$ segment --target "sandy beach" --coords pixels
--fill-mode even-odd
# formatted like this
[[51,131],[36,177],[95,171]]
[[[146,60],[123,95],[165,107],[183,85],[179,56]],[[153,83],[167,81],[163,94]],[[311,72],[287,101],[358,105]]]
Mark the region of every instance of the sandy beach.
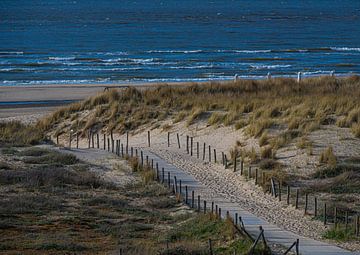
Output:
[[[0,86],[0,121],[9,120],[19,120],[26,123],[32,122],[41,117],[52,112],[63,105],[73,102],[83,100],[107,89],[122,89],[131,86],[142,89],[150,88],[160,84],[165,85],[165,84],[173,86],[184,86],[192,83],[184,82],[173,82],[169,83],[130,83],[108,84],[70,84],[64,85],[58,84],[23,86]],[[203,84],[207,82],[199,82]]]

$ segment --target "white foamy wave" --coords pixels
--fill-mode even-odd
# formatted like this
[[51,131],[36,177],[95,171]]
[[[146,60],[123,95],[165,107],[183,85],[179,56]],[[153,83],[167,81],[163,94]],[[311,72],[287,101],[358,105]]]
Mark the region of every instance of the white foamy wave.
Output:
[[0,72],[24,72],[37,70],[33,68],[0,68]]
[[49,60],[61,61],[66,60],[64,61],[69,60],[73,60],[76,58],[74,57],[48,57]]
[[200,53],[205,51],[201,50],[148,50],[150,51],[146,51],[146,53],[182,53],[186,54],[193,53]]
[[235,53],[249,53],[247,54],[256,53],[269,53],[272,51],[270,50],[234,50]]
[[199,65],[197,66],[170,66],[169,69],[201,69],[212,68],[215,66],[211,65]]
[[339,51],[355,51],[360,52],[360,48],[342,47],[331,47],[332,50]]
[[316,71],[314,71],[302,72],[303,75],[308,76],[323,74],[327,74],[327,75],[331,74],[332,71],[328,71],[318,70]]
[[23,55],[24,53],[25,52],[17,51],[0,51],[0,55]]
[[[138,67],[133,67],[115,68],[102,68],[84,67],[80,67],[78,68],[60,68],[52,69],[52,71],[71,71],[69,72],[76,71],[104,71],[102,72],[111,71],[125,71],[142,70],[148,69],[150,68]],[[45,72],[47,72],[46,69]]]
[[255,64],[249,66],[252,68],[257,69],[271,69],[286,68],[291,67],[291,65],[253,65]]

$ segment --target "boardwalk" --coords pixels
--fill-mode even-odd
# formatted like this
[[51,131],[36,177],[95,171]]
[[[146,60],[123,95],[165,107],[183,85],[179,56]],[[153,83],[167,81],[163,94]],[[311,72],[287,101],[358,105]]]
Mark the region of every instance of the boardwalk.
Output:
[[[307,255],[338,255],[360,254],[360,253],[350,252],[342,249],[333,245],[303,237],[288,231],[283,230],[276,226],[265,221],[242,209],[240,205],[232,202],[223,197],[218,195],[219,196],[212,196],[211,198],[205,197],[207,201],[207,208],[212,202],[222,209],[222,217],[225,218],[227,210],[233,218],[236,212],[237,214],[242,217],[243,222],[247,231],[255,238],[260,234],[259,226],[262,226],[265,231],[265,236],[269,243],[274,244],[280,244],[289,247],[297,239],[299,239],[300,247],[300,254]],[[148,155],[149,160],[154,159],[154,164],[158,163],[159,169],[165,168],[165,179],[167,182],[167,172],[170,172],[171,182],[176,175],[177,180],[182,182],[183,187],[188,186],[189,195],[194,190],[195,194],[206,194],[207,188],[202,185],[191,176],[184,171],[168,163],[159,156],[151,152],[144,150],[144,159]],[[182,192],[185,192],[183,188]],[[197,196],[195,195],[195,201]]]
[[[298,238],[300,244],[299,249],[301,255],[343,255],[360,254],[355,252],[351,252],[329,244],[300,236],[289,231],[283,230],[278,227],[263,220],[251,213],[241,208],[240,204],[232,202],[225,198],[219,195],[215,195],[204,196],[203,194],[213,194],[208,188],[198,182],[195,178],[179,168],[168,163],[158,155],[144,149],[143,154],[144,162],[147,156],[149,161],[153,160],[154,165],[158,164],[161,180],[161,169],[164,168],[165,172],[165,185],[168,180],[168,171],[170,174],[170,181],[173,182],[175,175],[177,180],[182,182],[182,193],[185,194],[185,186],[187,186],[189,195],[193,190],[195,193],[195,206],[197,203],[197,195],[200,194],[202,195],[201,200],[207,200],[207,207],[209,211],[212,202],[220,208],[222,212],[221,216],[225,219],[227,210],[232,218],[236,213],[241,217],[245,227],[252,237],[256,238],[260,234],[259,226],[262,226],[264,230],[266,240],[271,244],[280,244],[286,247],[291,246]],[[81,159],[91,161],[102,158],[106,158],[109,152],[95,149],[72,149],[71,152]],[[191,196],[190,194],[189,199],[191,204]],[[203,203],[200,204],[203,208]]]

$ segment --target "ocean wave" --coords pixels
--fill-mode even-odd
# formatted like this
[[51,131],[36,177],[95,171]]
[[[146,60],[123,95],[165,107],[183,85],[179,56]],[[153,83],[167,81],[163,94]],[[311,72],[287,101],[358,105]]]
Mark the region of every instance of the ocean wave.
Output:
[[19,80],[21,81],[15,80],[5,80],[0,82],[4,85],[36,85],[55,84],[69,84],[92,83],[96,83],[96,82],[100,83],[100,81],[99,79],[95,80],[89,79],[78,79],[80,80],[75,79],[73,80],[29,80]]
[[246,53],[250,54],[255,53],[269,53],[272,51],[270,50],[234,50],[235,53]]
[[201,69],[214,68],[214,65],[199,65],[197,66],[173,66],[167,67],[170,69]]
[[317,70],[318,71],[312,71],[302,72],[303,75],[308,76],[323,74],[325,74],[329,75],[332,71]]
[[256,65],[254,64],[249,66],[252,68],[257,69],[271,69],[286,68],[293,66],[291,65]]
[[23,55],[24,53],[25,52],[19,51],[0,51],[0,55]]
[[33,68],[25,68],[27,69],[19,68],[0,68],[0,72],[10,72],[14,73],[19,72],[25,72],[37,70]]
[[331,47],[332,50],[339,51],[355,51],[360,52],[360,48],[342,47]]
[[122,55],[126,55],[130,54],[127,52],[121,51],[118,51],[114,52],[100,52],[88,53],[89,55],[94,54],[98,55],[113,56]]
[[146,53],[182,53],[186,54],[195,53],[200,53],[205,51],[201,50],[148,50],[150,51],[146,51]]
[[71,60],[75,60],[75,57],[48,57],[49,60],[62,61]]

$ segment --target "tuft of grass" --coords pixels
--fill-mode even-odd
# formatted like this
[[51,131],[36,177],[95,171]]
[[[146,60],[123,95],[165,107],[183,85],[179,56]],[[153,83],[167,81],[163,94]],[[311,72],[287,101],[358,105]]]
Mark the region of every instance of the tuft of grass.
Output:
[[336,156],[335,155],[331,146],[330,146],[326,149],[320,154],[319,163],[324,163],[332,167],[335,167],[337,162]]
[[249,124],[244,120],[240,120],[235,123],[235,129],[237,130],[245,127]]
[[26,157],[22,160],[28,164],[53,164],[68,165],[72,165],[78,163],[78,159],[72,154],[63,153],[52,151],[47,154],[40,156],[36,156]]
[[34,126],[30,125],[25,125],[18,121],[12,121],[10,122],[0,123],[0,146],[22,146],[38,144],[45,139],[44,134],[41,130]]
[[262,146],[266,145],[270,142],[269,141],[268,133],[265,131],[261,136],[259,139],[259,145]]
[[178,113],[175,117],[173,121],[175,123],[177,123],[183,120],[184,120],[187,115],[187,112],[186,111],[182,111]]
[[296,144],[299,149],[304,149],[312,147],[312,142],[310,141],[305,137],[301,137]]
[[354,230],[351,228],[346,228],[342,226],[336,226],[338,227],[333,227],[325,232],[323,236],[324,238],[329,239],[335,240],[341,242],[349,241],[354,239]]
[[360,121],[357,123],[353,123],[351,127],[351,130],[355,137],[360,138]]
[[188,118],[186,125],[189,126],[193,124],[194,124],[195,120],[196,120],[205,112],[201,109],[193,109]]
[[259,120],[253,120],[247,128],[246,130],[248,134],[252,136],[257,137],[261,136],[265,129],[270,128],[274,123],[274,121],[270,119],[261,119]]
[[208,124],[211,125],[213,125],[218,124],[223,122],[226,116],[226,115],[221,113],[215,112],[214,113],[213,112],[208,120]]
[[271,146],[266,146],[262,148],[261,147],[261,151],[260,154],[262,159],[267,159],[274,158],[275,156],[275,152]]

